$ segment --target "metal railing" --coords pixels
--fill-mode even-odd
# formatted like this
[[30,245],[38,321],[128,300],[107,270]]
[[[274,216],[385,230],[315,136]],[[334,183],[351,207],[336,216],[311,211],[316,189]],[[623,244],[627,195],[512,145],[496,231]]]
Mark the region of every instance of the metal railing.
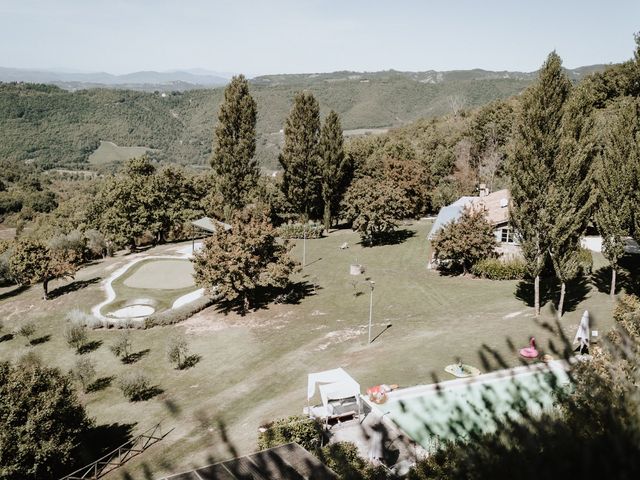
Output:
[[88,465],[77,470],[59,480],[97,480],[112,471],[120,467],[132,458],[140,454],[153,445],[166,437],[173,429],[173,428],[162,434],[161,425],[159,422],[158,424],[120,446],[111,452]]

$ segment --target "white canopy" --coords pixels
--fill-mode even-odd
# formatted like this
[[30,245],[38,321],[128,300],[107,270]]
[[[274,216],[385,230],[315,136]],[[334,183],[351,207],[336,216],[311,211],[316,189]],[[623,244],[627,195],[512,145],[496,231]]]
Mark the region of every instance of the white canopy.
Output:
[[336,369],[313,373],[308,375],[308,388],[307,397],[309,401],[315,395],[317,386],[321,397],[324,408],[324,416],[330,416],[335,413],[334,408],[330,405],[330,401],[354,398],[360,412],[360,385],[345,371],[341,368]]

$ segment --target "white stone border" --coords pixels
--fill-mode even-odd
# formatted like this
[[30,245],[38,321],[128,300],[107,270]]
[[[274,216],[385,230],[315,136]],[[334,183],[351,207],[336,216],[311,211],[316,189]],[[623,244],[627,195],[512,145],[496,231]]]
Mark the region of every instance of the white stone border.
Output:
[[[101,314],[101,309],[116,299],[116,293],[112,286],[113,281],[125,274],[131,267],[142,261],[158,259],[188,260],[191,256],[191,252],[187,253],[183,252],[181,255],[163,255],[141,256],[132,260],[112,273],[108,278],[103,281],[101,287],[107,293],[107,299],[92,307],[91,312],[94,317],[105,321],[114,320],[114,317],[107,317]],[[177,306],[183,305],[192,301],[196,300],[204,295],[204,289],[199,289],[178,298],[170,308],[174,309],[179,301],[184,301]],[[188,302],[185,298],[189,298]]]

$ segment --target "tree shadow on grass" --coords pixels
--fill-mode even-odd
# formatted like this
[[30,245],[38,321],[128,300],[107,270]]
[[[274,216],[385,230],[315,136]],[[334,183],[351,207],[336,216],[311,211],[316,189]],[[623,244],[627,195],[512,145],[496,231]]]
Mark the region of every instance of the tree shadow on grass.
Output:
[[88,353],[90,353],[96,350],[103,344],[103,340],[93,340],[95,341],[90,341],[86,343],[79,348],[77,349],[77,353],[81,355]]
[[415,237],[416,232],[412,230],[402,229],[398,229],[382,234],[378,234],[374,239],[367,241],[361,241],[358,243],[364,247],[370,247],[390,245],[397,245],[402,243],[411,238]]
[[1,336],[0,337],[0,343],[11,340],[16,336],[12,333],[8,333]]
[[20,285],[13,288],[14,289],[8,291],[1,294],[0,295],[0,301],[17,295],[23,292],[28,289],[29,289],[29,286],[24,285]]
[[222,300],[218,303],[216,308],[218,312],[226,314],[233,312],[243,315],[251,311],[255,311],[266,308],[271,303],[297,305],[306,297],[316,293],[322,288],[306,281],[292,283],[286,288],[260,287],[256,288],[250,295],[251,301],[251,305],[246,311],[241,297],[231,301]]
[[86,280],[80,280],[74,281],[66,285],[61,286],[49,292],[48,299],[53,299],[65,294],[77,291],[97,283],[101,280],[101,277],[96,277]]
[[147,355],[150,351],[150,349],[145,349],[140,351],[132,353],[122,358],[122,363],[127,364],[132,364],[137,362],[142,358]]
[[196,365],[200,361],[202,357],[201,356],[196,354],[193,354],[186,357],[178,368],[180,370],[185,370],[190,368]]
[[97,379],[89,385],[86,389],[87,393],[99,392],[109,387],[112,383],[115,377],[111,376],[101,377]]
[[136,424],[124,424],[115,423],[100,425],[91,428],[85,433],[81,437],[75,458],[77,459],[74,466],[70,466],[69,471],[79,468],[90,463],[116,449],[127,442],[132,439],[132,431]]
[[29,341],[30,346],[31,345],[39,345],[48,342],[51,338],[51,336],[52,335],[48,334],[43,336],[35,338]]
[[164,393],[164,390],[157,385],[153,385],[139,392],[135,397],[131,398],[131,401],[135,402],[148,400],[160,394]]
[[[584,275],[580,275],[571,281],[567,282],[563,312],[574,311],[579,304],[586,298],[590,290],[589,281],[589,277]],[[540,308],[550,302],[554,308],[557,308],[560,295],[560,283],[555,277],[543,277],[540,281]],[[523,302],[530,307],[534,307],[534,281],[529,279],[520,281],[516,287],[515,297]]]
[[[622,290],[631,294],[640,295],[640,255],[626,255],[621,259],[617,273],[615,294],[619,294]],[[600,268],[592,274],[592,282],[598,290],[603,293],[610,293],[611,283],[611,278],[612,270],[610,266],[606,266]]]

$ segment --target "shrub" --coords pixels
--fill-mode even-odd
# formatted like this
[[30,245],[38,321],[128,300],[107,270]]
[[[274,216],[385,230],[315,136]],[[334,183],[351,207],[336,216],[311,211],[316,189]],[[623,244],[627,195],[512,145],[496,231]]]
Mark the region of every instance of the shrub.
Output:
[[150,328],[156,326],[161,326],[175,324],[183,321],[187,319],[216,302],[219,297],[210,298],[207,295],[187,304],[175,309],[169,309],[162,312],[152,314],[143,321],[144,328]]
[[23,324],[18,331],[18,335],[24,336],[27,341],[29,345],[31,338],[35,333],[36,329],[35,330],[35,326],[32,322],[28,322],[24,324]]
[[93,329],[100,328],[104,326],[103,321],[88,313],[86,313],[76,308],[72,310],[67,313],[66,318],[69,322],[77,324]]
[[123,375],[118,381],[118,386],[126,398],[130,401],[139,401],[147,399],[151,388],[149,379],[143,374],[139,372],[133,372]]
[[75,348],[78,352],[86,344],[87,340],[87,333],[85,328],[83,324],[77,323],[70,323],[66,325],[64,332],[64,337],[67,343],[71,348]]
[[322,237],[324,230],[324,226],[317,223],[304,224],[296,223],[288,223],[277,228],[277,235],[283,239],[301,239],[305,237],[305,230],[306,230],[306,239],[316,239]]
[[593,258],[592,254],[590,250],[584,248],[580,248],[578,252],[578,260],[579,266],[581,270],[584,275],[591,275],[593,268]]
[[389,477],[384,466],[374,466],[360,456],[356,445],[351,442],[336,442],[324,446],[319,453],[320,459],[342,479],[375,480],[387,480]]
[[170,362],[175,364],[177,369],[181,369],[189,353],[188,345],[186,340],[182,335],[177,335],[170,338],[167,347],[167,357]]
[[313,452],[319,448],[323,434],[322,426],[316,420],[301,416],[293,416],[277,420],[265,426],[263,430],[259,433],[258,442],[258,449],[261,450],[293,442],[297,443],[308,451]]
[[110,348],[111,352],[118,358],[119,358],[123,361],[127,360],[131,352],[131,342],[129,329],[125,331],[121,333],[114,343]]
[[84,392],[86,393],[89,386],[95,377],[96,376],[95,363],[91,358],[87,357],[81,357],[76,360],[74,367],[71,371],[72,377],[79,382],[82,386]]
[[504,261],[499,259],[488,258],[477,262],[471,269],[472,274],[478,277],[494,280],[520,280],[526,278],[527,270],[525,262],[521,260],[508,260]]

